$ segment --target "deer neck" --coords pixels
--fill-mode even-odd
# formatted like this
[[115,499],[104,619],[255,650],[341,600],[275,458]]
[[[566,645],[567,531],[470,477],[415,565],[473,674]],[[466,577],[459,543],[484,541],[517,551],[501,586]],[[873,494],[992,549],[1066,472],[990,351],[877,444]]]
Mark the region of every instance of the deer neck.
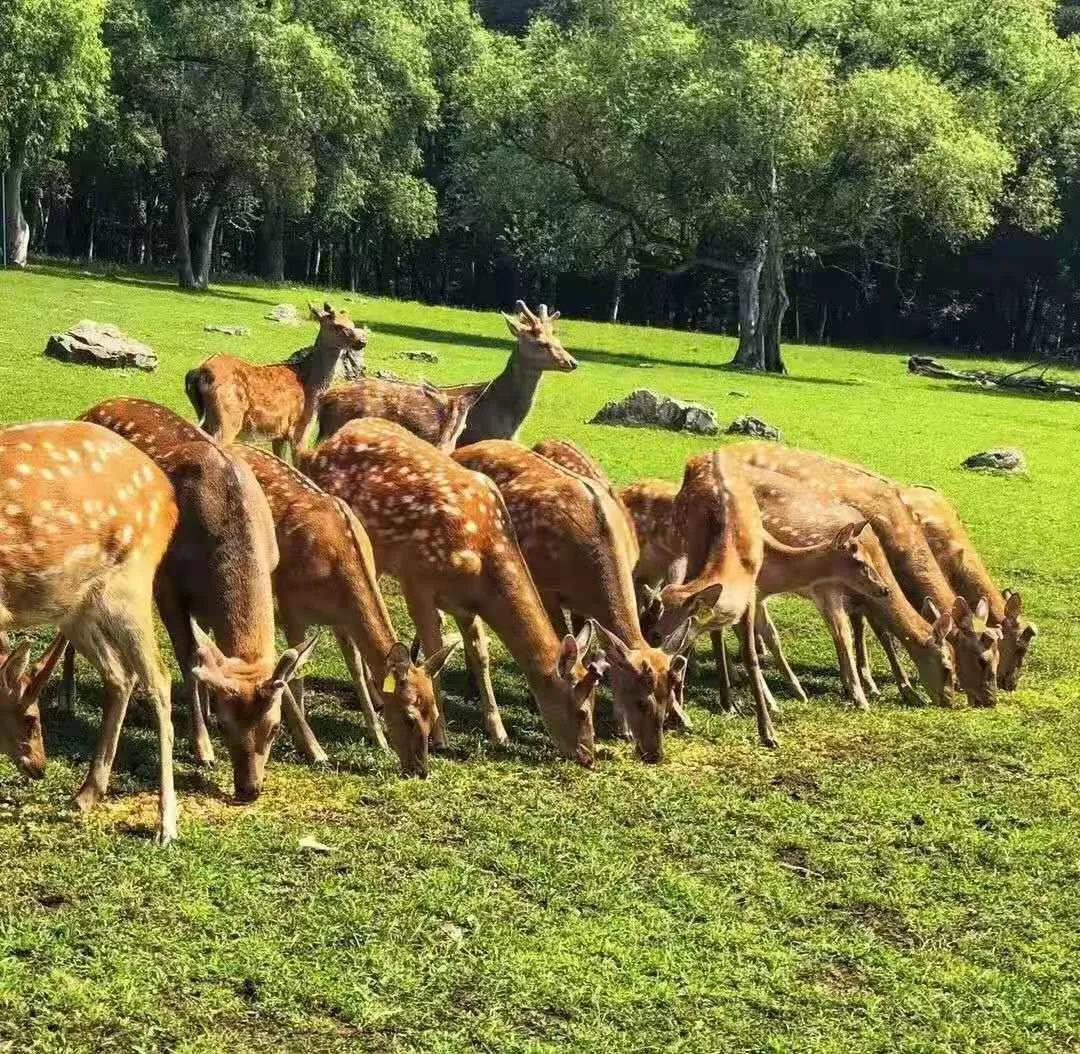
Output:
[[500,438],[514,439],[533,405],[543,371],[526,364],[515,351],[510,357],[505,368],[492,384],[480,401],[495,408],[501,419]]
[[897,532],[890,528],[879,533],[881,543],[896,576],[908,598],[918,598],[920,606],[924,597],[929,597],[940,610],[951,610],[955,595],[939,565],[918,529]]
[[765,595],[794,590],[806,589],[817,583],[837,578],[834,556],[835,552],[830,541],[803,548],[795,548],[768,538],[765,547],[765,558],[758,580],[760,592]]
[[1005,620],[1005,600],[977,553],[971,547],[965,547],[962,551],[963,559],[950,559],[945,573],[958,594],[964,597],[974,609],[983,596],[987,599],[990,609],[990,625],[998,625]]
[[343,350],[340,346],[324,341],[320,334],[311,350],[294,367],[308,397],[324,392],[329,388],[334,378],[340,356]]
[[900,588],[890,588],[889,594],[883,598],[873,598],[865,601],[871,604],[891,634],[897,638],[908,653],[925,650],[932,645],[932,628],[912,606]]

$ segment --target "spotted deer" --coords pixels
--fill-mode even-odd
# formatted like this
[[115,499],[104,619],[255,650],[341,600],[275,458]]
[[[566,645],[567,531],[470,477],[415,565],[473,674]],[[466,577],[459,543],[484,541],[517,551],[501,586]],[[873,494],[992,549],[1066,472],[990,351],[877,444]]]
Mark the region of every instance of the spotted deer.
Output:
[[[387,746],[371,702],[364,667],[371,672],[403,775],[428,776],[428,739],[436,708],[432,678],[437,675],[458,642],[449,643],[418,666],[406,645],[398,640],[378,584],[371,543],[363,526],[343,499],[328,495],[302,474],[273,455],[243,444],[233,448],[251,467],[268,500],[276,528],[280,558],[272,580],[282,627],[291,646],[300,644],[311,626],[329,626],[334,632],[356,690],[370,738],[385,750]],[[299,680],[291,687],[303,710],[303,683]]]
[[[902,501],[897,487],[890,481],[856,465],[811,452],[765,443],[734,444],[726,449],[733,460],[787,475],[805,484],[825,488],[834,498],[858,510],[874,527],[898,583],[914,608],[928,613],[927,600],[935,612],[952,613],[958,596],[946,579],[919,526]],[[956,653],[958,682],[972,705],[985,706],[995,703],[999,631],[984,625],[954,619],[950,639]]]
[[0,429],[0,631],[54,625],[98,671],[104,684],[104,707],[99,735],[89,771],[74,800],[86,812],[105,797],[129,697],[137,680],[147,688],[157,721],[159,752],[159,842],[168,843],[177,836],[177,810],[174,785],[170,685],[159,658],[153,626],[153,579],[176,527],[178,513],[173,488],[164,473],[138,449],[107,430],[87,422],[38,422]]
[[[396,424],[373,419],[351,421],[315,451],[302,453],[300,466],[321,488],[346,500],[369,532],[378,569],[398,579],[427,656],[436,655],[443,646],[440,609],[454,615],[461,629],[468,662],[481,685],[487,668],[486,645],[479,622],[481,618],[497,633],[525,675],[547,727],[561,752],[588,767],[595,761],[591,696],[603,671],[598,662],[581,671],[582,641],[568,635],[559,641],[514,537],[510,517],[495,485],[488,478],[468,470]],[[491,740],[507,741],[499,712],[490,705],[494,693],[484,687],[485,725]],[[433,740],[442,740],[443,708],[439,707]]]
[[930,487],[900,485],[900,497],[922,530],[928,544],[952,587],[974,610],[985,599],[988,606],[987,621],[990,627],[1000,629],[1002,636],[999,646],[998,687],[1008,691],[1015,690],[1027,652],[1038,631],[1024,616],[1021,593],[999,588],[990,575],[956,510],[944,495]]
[[376,417],[395,422],[443,452],[452,452],[465,426],[469,413],[484,393],[486,386],[471,386],[462,391],[446,390],[423,383],[417,384],[364,376],[356,382],[329,390],[322,398],[319,405],[317,442],[321,442],[351,420],[369,417]]
[[564,609],[596,622],[611,671],[613,695],[620,720],[627,723],[640,757],[648,763],[663,760],[663,726],[669,711],[680,708],[686,668],[686,657],[677,654],[689,627],[659,649],[646,643],[639,624],[632,575],[638,547],[628,518],[603,486],[511,441],[491,440],[458,449],[453,460],[494,480],[507,507],[519,545],[553,626],[562,626]]
[[[191,705],[193,743],[196,761],[208,765],[214,762],[214,750],[205,724],[208,710],[214,710],[231,756],[236,800],[251,802],[261,793],[267,762],[284,714],[294,739],[312,761],[326,757],[288,691],[288,684],[312,654],[314,638],[275,657],[272,573],[279,560],[273,517],[259,484],[245,461],[167,408],[148,401],[120,397],[96,405],[82,416],[125,438],[153,459],[174,485],[180,522],[153,586],[155,597],[181,671]],[[116,496],[122,503],[131,496],[122,489]]]
[[22,773],[32,779],[41,779],[45,773],[46,758],[43,739],[39,698],[66,643],[63,635],[57,635],[39,662],[30,668],[32,641],[24,641],[0,656],[0,750],[7,754]]
[[320,396],[329,388],[340,360],[347,357],[356,371],[362,367],[362,353],[368,339],[368,329],[354,325],[345,311],[334,310],[327,302],[321,309],[309,304],[312,319],[319,323],[318,337],[310,352],[299,361],[257,366],[228,355],[215,355],[185,375],[185,389],[205,431],[226,446],[239,439],[270,439],[278,456],[300,447],[315,416]]

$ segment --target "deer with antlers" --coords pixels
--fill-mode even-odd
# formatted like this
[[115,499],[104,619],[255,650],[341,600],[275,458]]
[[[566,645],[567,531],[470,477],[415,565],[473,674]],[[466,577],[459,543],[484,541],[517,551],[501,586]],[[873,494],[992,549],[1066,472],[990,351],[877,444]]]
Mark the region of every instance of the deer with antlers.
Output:
[[[364,668],[371,672],[403,775],[428,776],[428,738],[436,712],[433,681],[458,643],[452,641],[418,665],[409,648],[397,638],[377,581],[372,547],[365,529],[343,499],[328,495],[298,471],[267,452],[239,444],[234,450],[250,465],[266,496],[274,519],[281,557],[272,579],[282,626],[290,645],[300,645],[311,626],[331,626],[352,677],[370,738],[385,750],[386,744],[371,699]],[[303,711],[303,683],[299,679],[291,686]]]
[[[284,715],[294,739],[311,760],[325,760],[325,755],[289,693],[288,685],[314,650],[315,637],[275,659],[272,574],[279,560],[273,517],[256,478],[244,460],[165,407],[143,400],[120,398],[99,403],[83,416],[131,442],[153,459],[172,482],[179,508],[179,525],[154,584],[154,594],[189,694],[195,757],[202,764],[213,764],[215,752],[206,727],[207,711],[214,710],[231,755],[236,799],[246,803],[258,797],[264,782],[265,767]],[[123,489],[117,494],[120,501],[128,499]]]
[[645,641],[639,625],[632,573],[638,552],[633,530],[621,509],[603,486],[511,441],[491,440],[458,449],[454,455],[455,461],[496,481],[508,510],[518,542],[553,625],[562,626],[564,610],[596,622],[611,669],[613,696],[621,723],[628,728],[642,760],[655,763],[663,759],[663,725],[669,712],[680,710],[687,659],[678,654],[689,626],[656,649]]
[[[583,641],[569,635],[559,641],[516,542],[509,514],[492,480],[466,469],[396,424],[375,419],[352,421],[314,451],[302,453],[300,466],[321,488],[345,500],[361,519],[371,538],[377,567],[399,581],[426,656],[435,656],[443,646],[440,609],[452,613],[461,628],[467,660],[479,684],[487,672],[486,647],[479,622],[481,618],[497,633],[525,675],[547,727],[561,752],[588,767],[594,762],[592,695],[603,670],[598,662],[582,668]],[[483,692],[485,726],[493,742],[507,741],[499,711],[490,705],[494,693]],[[443,739],[443,707],[439,707],[433,740]]]
[[[113,433],[87,422],[39,422],[0,429],[0,631],[52,624],[95,666],[104,684],[105,700],[100,732],[89,772],[75,798],[80,809],[90,810],[105,796],[129,697],[137,680],[147,688],[157,719],[159,750],[159,841],[167,844],[177,836],[177,810],[173,777],[170,684],[160,662],[154,633],[152,592],[155,572],[171,539],[178,515],[172,485],[152,460]],[[58,656],[51,653],[36,675],[39,680]],[[38,759],[28,759],[32,771]],[[18,672],[22,659],[9,672]]]
[[368,329],[354,325],[345,311],[335,311],[328,302],[321,309],[309,304],[312,319],[319,323],[319,334],[310,352],[299,361],[257,366],[228,355],[215,355],[185,375],[185,389],[205,431],[226,446],[240,438],[270,440],[278,456],[300,447],[314,418],[320,397],[330,386],[340,361],[345,357],[357,373],[362,367],[362,353],[368,339]]
[[0,656],[0,750],[7,754],[22,773],[32,779],[41,779],[45,773],[46,759],[42,731],[39,699],[56,663],[65,648],[66,639],[58,634],[39,662],[30,668],[32,641],[24,641]]

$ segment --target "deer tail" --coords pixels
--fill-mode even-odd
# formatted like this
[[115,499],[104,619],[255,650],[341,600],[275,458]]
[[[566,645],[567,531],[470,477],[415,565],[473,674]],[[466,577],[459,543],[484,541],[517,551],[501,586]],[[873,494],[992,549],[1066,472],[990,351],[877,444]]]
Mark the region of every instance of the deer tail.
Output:
[[198,417],[198,422],[200,426],[204,424],[206,413],[203,391],[203,382],[205,378],[205,371],[201,365],[188,371],[185,377],[185,390],[190,401],[193,406]]

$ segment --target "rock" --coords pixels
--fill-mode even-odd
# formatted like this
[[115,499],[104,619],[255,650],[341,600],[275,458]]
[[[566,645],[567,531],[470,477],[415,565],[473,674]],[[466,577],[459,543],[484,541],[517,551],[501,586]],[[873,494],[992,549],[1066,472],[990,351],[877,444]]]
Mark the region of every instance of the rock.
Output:
[[283,303],[275,306],[268,314],[264,316],[267,320],[281,324],[288,325],[299,325],[301,321],[301,317],[299,311],[295,305],[288,303]]
[[742,416],[733,421],[726,430],[727,434],[740,435],[756,438],[782,442],[782,434],[780,430],[753,416]]
[[1023,453],[1015,448],[997,448],[975,453],[971,455],[962,462],[962,468],[978,471],[988,471],[1004,473],[1025,473],[1027,469],[1026,459]]
[[415,351],[406,351],[401,353],[402,358],[414,361],[435,364],[439,363],[439,358],[437,354],[432,352],[421,350]]
[[204,326],[204,331],[208,332],[212,332],[235,336],[250,336],[251,332],[249,328],[241,325],[230,325],[208,324]]
[[732,390],[727,394],[732,397],[743,398],[749,398],[749,393],[739,390]]
[[630,426],[650,426],[676,431],[686,431],[707,435],[716,435],[720,430],[714,411],[644,389],[637,389],[622,399],[605,404],[592,419],[592,423],[599,423]]
[[404,379],[401,376],[391,371],[383,369],[378,369],[373,372],[372,376],[378,379],[393,381],[401,381]]
[[[346,354],[339,358],[334,374],[334,380],[356,381],[366,372],[362,365],[357,366],[356,361],[358,356],[362,361],[362,353],[358,352],[354,355]],[[307,357],[314,349],[312,345],[298,349],[285,362],[295,365]]]
[[157,354],[150,347],[126,335],[113,324],[82,320],[65,333],[53,334],[49,337],[44,355],[64,362],[113,368],[136,368],[150,372],[158,366]]

